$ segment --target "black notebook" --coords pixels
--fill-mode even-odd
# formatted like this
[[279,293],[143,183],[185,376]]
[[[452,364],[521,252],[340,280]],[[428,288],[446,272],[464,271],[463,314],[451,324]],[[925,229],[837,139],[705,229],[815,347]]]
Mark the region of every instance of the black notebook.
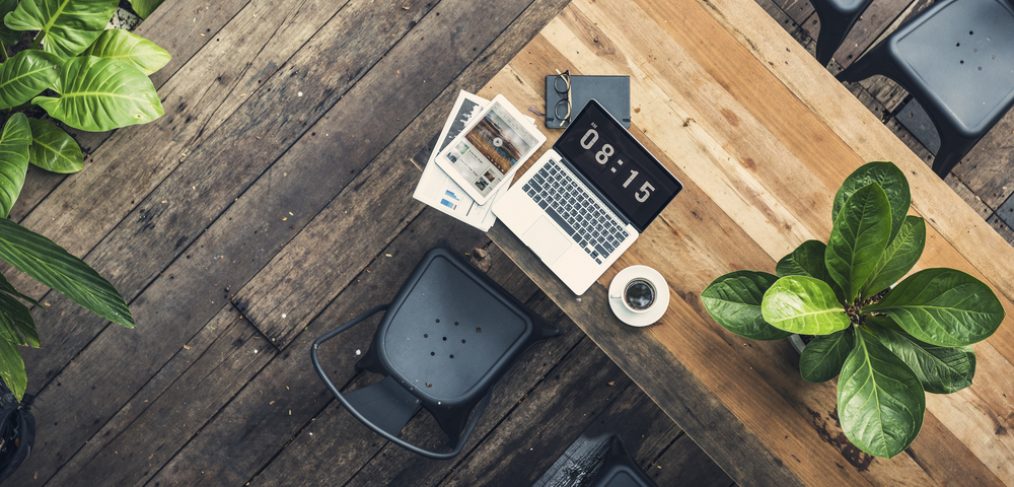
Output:
[[582,111],[589,100],[595,100],[626,128],[630,128],[630,83],[629,76],[623,75],[571,75],[571,114],[570,119],[563,119],[566,113],[565,105],[566,95],[565,90],[557,90],[565,84],[558,81],[559,75],[551,75],[546,77],[545,85],[546,93],[546,109],[545,124],[547,128],[558,129],[566,128],[574,117]]

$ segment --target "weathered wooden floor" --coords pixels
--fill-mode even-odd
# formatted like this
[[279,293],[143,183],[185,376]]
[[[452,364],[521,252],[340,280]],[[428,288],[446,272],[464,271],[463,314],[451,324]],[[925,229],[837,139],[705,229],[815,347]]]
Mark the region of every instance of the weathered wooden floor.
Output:
[[[81,136],[92,161],[84,172],[67,179],[33,172],[13,217],[84,257],[128,296],[139,327],[132,331],[112,327],[25,279],[14,282],[48,305],[35,311],[44,348],[26,353],[39,437],[31,458],[6,485],[341,485],[520,484],[536,479],[581,432],[616,431],[660,485],[729,485],[732,481],[549,302],[485,236],[421,206],[409,197],[420,173],[410,159],[434,136],[459,89],[478,90],[568,1],[564,0],[500,0],[494,10],[469,0],[271,0],[168,0],[139,29],[175,54],[172,64],[154,76],[168,113],[160,122],[103,136]],[[425,461],[379,439],[335,404],[309,366],[307,350],[312,339],[341,321],[390,298],[422,253],[440,243],[460,251],[538,313],[563,327],[563,337],[535,346],[507,377],[462,456],[447,462]],[[1010,207],[1010,138],[999,135],[979,147],[955,172],[955,187],[1003,232],[1003,201]],[[811,25],[804,1],[759,1],[805,43]],[[367,346],[372,329],[356,329],[347,347],[329,349],[334,378],[355,385],[353,348]],[[904,97],[878,84],[853,88],[895,126]],[[407,436],[432,437],[432,425],[421,419],[409,425]],[[862,38],[868,44],[884,30],[869,28]],[[911,1],[880,1],[902,11]]]
[[[89,169],[69,179],[33,174],[15,217],[86,258],[130,298],[139,327],[134,332],[109,326],[43,289],[19,281],[50,306],[36,311],[46,347],[27,356],[39,434],[34,453],[7,485],[342,485],[518,484],[536,479],[583,432],[618,431],[643,467],[664,485],[680,482],[727,486],[732,481],[591,343],[485,236],[423,207],[409,198],[420,172],[409,159],[435,135],[460,88],[476,91],[566,4],[566,0],[503,0],[494,11],[468,0],[378,2],[370,0],[169,0],[139,29],[174,53],[173,63],[155,77],[168,114],[155,124],[83,139],[92,154]],[[314,337],[372,305],[388,301],[423,252],[440,243],[461,251],[539,314],[563,327],[563,336],[531,349],[500,388],[465,452],[453,461],[425,461],[382,441],[335,404],[309,366],[308,345]],[[327,349],[335,378],[353,384],[354,349],[367,347],[372,329],[356,330],[347,347]],[[406,433],[413,438],[433,436],[432,424],[419,419]]]

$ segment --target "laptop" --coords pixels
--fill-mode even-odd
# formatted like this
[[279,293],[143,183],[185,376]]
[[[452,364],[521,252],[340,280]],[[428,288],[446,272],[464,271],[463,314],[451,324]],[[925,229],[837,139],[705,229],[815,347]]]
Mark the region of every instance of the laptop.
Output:
[[682,189],[682,184],[614,118],[596,100],[591,100],[552,147],[494,204],[493,212],[514,233],[577,295],[583,294],[623,253]]

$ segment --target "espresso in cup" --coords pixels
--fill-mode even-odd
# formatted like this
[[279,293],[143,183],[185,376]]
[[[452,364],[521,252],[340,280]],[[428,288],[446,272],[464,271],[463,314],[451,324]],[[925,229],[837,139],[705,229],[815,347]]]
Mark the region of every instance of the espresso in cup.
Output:
[[642,278],[635,278],[628,283],[625,287],[623,295],[623,303],[626,308],[633,312],[642,312],[647,310],[654,304],[657,295],[655,287],[649,280]]

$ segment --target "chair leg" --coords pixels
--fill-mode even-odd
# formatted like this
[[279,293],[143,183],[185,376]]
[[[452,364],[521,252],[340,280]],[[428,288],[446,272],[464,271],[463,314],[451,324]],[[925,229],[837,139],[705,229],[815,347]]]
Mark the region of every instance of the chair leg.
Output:
[[833,55],[841,45],[850,30],[851,23],[845,22],[831,22],[829,18],[827,22],[821,17],[821,24],[818,36],[816,50],[816,58],[821,64],[826,66],[831,60]]
[[879,45],[865,54],[837,75],[837,80],[845,82],[857,82],[878,74],[883,74],[887,75],[891,70],[889,64],[889,60],[885,53],[882,45]]
[[944,179],[951,171],[972,148],[976,144],[977,140],[964,138],[955,136],[944,136],[941,133],[941,145],[936,155],[933,160],[933,169],[936,174]]

